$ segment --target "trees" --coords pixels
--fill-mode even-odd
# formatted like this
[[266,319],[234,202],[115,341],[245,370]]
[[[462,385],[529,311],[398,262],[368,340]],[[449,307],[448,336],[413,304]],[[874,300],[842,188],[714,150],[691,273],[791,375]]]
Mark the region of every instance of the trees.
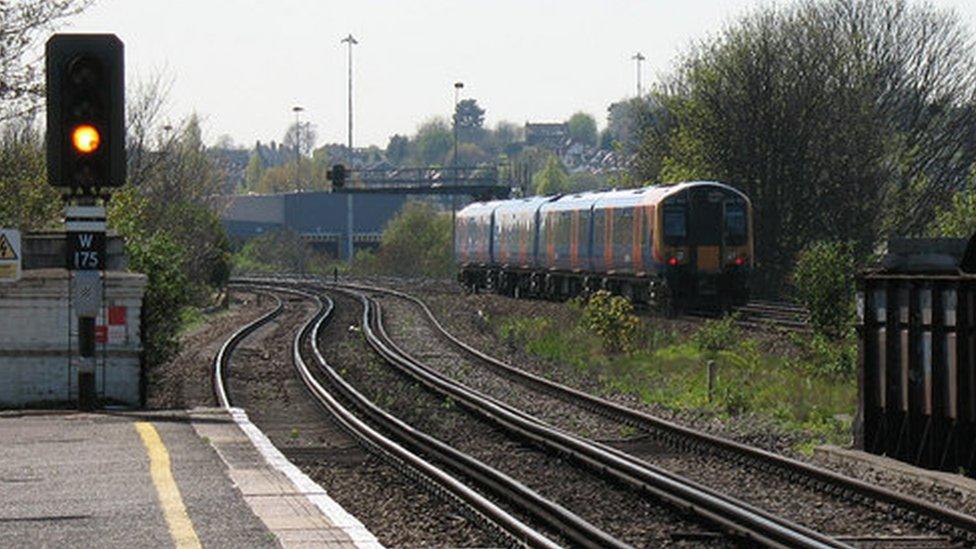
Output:
[[403,276],[449,276],[452,271],[451,217],[446,213],[439,211],[432,205],[420,202],[408,202],[399,214],[392,219],[384,229],[380,247],[376,257],[377,267],[387,274]]
[[36,230],[50,227],[59,219],[61,211],[61,201],[56,189],[47,184],[44,151],[40,134],[29,124],[8,124],[0,135],[0,194],[3,198],[0,202],[0,226],[18,228],[23,231]]
[[389,140],[386,150],[386,156],[389,161],[399,166],[409,155],[411,151],[411,145],[408,137],[400,134],[394,134]]
[[935,236],[942,237],[970,238],[976,234],[976,169],[975,169],[966,188],[960,190],[952,196],[951,202],[948,206],[937,211],[935,218],[932,222],[928,231]]
[[596,121],[591,115],[583,112],[577,112],[568,120],[568,130],[570,138],[575,142],[590,146],[596,146],[598,137]]
[[426,165],[443,164],[453,145],[453,135],[451,129],[446,120],[442,118],[433,118],[421,125],[418,129],[414,145],[415,161],[419,165]]
[[0,3],[0,121],[9,120],[27,115],[36,111],[44,91],[44,85],[42,81],[43,63],[32,56],[43,48],[39,46],[57,26],[66,19],[81,12],[91,4],[93,0],[8,0]]
[[847,243],[819,241],[808,245],[799,255],[793,275],[793,282],[797,299],[809,310],[811,324],[818,333],[834,338],[839,338],[849,331],[854,319],[855,263],[851,247]]
[[642,179],[710,178],[728,182],[750,195],[755,207],[756,252],[767,286],[781,286],[798,252],[811,240],[853,241],[856,255],[864,255],[880,237],[892,233],[919,234],[952,189],[959,187],[976,156],[976,62],[971,37],[951,13],[899,0],[813,0],[785,8],[763,8],[735,22],[714,38],[701,43],[683,59],[670,79],[656,90],[648,114],[639,122],[643,133],[633,168]]
[[290,150],[294,155],[297,146],[300,156],[309,156],[314,149],[317,138],[317,132],[313,124],[309,122],[301,123],[296,122],[287,129],[281,145]]
[[478,105],[476,99],[463,99],[457,105],[453,120],[457,125],[459,131],[464,131],[477,130],[483,128],[485,110]]
[[540,171],[533,175],[532,184],[536,195],[549,195],[567,192],[570,190],[570,179],[561,163],[554,155],[550,155],[544,166]]
[[245,171],[245,186],[248,191],[254,191],[257,189],[266,169],[260,155],[257,150],[253,150],[249,156],[248,164]]

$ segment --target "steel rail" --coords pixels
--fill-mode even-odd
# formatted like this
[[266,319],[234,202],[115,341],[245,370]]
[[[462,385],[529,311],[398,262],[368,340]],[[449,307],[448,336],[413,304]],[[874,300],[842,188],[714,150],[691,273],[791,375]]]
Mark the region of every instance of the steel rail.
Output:
[[[333,311],[334,305],[330,298],[324,301],[315,295],[288,287],[261,287],[265,290],[292,294],[313,299],[319,304],[319,309],[297,332],[292,345],[293,362],[303,382],[313,396],[332,416],[342,427],[369,450],[394,463],[399,469],[411,472],[411,476],[431,486],[436,492],[453,500],[473,513],[515,544],[542,549],[553,549],[560,546],[466,485],[373,428],[350,411],[319,383],[308,367],[302,356],[302,343],[311,337],[311,347],[321,369],[330,371],[340,381],[344,382],[332,368],[325,363],[317,344],[321,329]],[[627,547],[618,541],[600,532],[586,543],[586,547]],[[405,432],[416,435],[424,435],[400,422]],[[375,408],[371,403],[360,395],[361,400],[357,405],[367,404]],[[491,480],[492,475],[488,472],[482,474]]]
[[492,399],[487,398],[459,383],[437,374],[395,345],[383,331],[381,310],[374,300],[354,290],[343,290],[362,299],[365,312],[363,328],[369,342],[388,361],[430,388],[452,398],[481,416],[532,442],[565,454],[629,485],[646,491],[659,499],[698,516],[749,541],[771,547],[848,547],[830,537],[784,520],[743,502],[738,501],[645,463],[622,457],[619,453],[551,427]]
[[[375,405],[343,378],[325,359],[318,346],[321,330],[328,318],[324,317],[316,323],[312,333],[312,350],[322,372],[344,397],[351,402],[368,418],[424,454],[434,456],[456,471],[476,481],[498,496],[514,503],[541,522],[583,547],[628,547],[624,543],[589,523],[571,511],[545,498],[515,479],[414,428]],[[330,304],[332,300],[325,296]]]
[[787,472],[795,478],[811,480],[848,491],[945,524],[962,531],[971,537],[976,535],[976,517],[937,505],[913,496],[903,494],[772,452],[678,424],[584,392],[512,366],[469,345],[445,329],[424,301],[412,295],[393,289],[354,284],[341,286],[395,296],[413,302],[421,308],[438,333],[463,351],[480,360],[497,372],[565,401],[581,406],[591,411],[648,431],[662,432],[671,437],[691,441],[692,443],[764,465],[776,467]]
[[231,357],[233,352],[241,341],[260,327],[269,322],[280,314],[283,309],[283,302],[275,295],[261,292],[257,292],[267,295],[276,301],[276,307],[267,313],[241,327],[230,336],[222,345],[215,356],[213,363],[213,375],[212,384],[216,400],[221,408],[227,409],[231,407],[231,401],[227,390],[225,377],[228,373]]

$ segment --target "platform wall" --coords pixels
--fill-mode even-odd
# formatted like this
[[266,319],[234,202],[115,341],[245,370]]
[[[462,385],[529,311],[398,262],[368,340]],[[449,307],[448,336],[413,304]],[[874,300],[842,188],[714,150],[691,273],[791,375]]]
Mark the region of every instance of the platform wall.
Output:
[[[77,353],[77,321],[68,308],[69,272],[63,269],[24,270],[24,277],[16,283],[0,285],[0,407],[37,406],[77,402],[77,359],[70,358]],[[105,307],[96,321],[98,340],[96,348],[95,386],[98,397],[104,401],[136,406],[140,404],[140,353],[142,348],[140,334],[141,305],[146,283],[145,275],[119,272],[108,272],[105,276]]]

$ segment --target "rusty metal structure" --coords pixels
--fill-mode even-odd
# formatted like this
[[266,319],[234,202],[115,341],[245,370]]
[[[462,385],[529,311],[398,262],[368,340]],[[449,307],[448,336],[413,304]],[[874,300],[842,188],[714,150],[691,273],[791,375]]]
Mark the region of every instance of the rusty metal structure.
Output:
[[858,281],[857,310],[859,341],[859,420],[855,430],[855,444],[867,452],[883,455],[926,468],[965,473],[972,477],[976,472],[976,267],[974,243],[959,239],[904,239],[890,241],[888,253],[880,265],[861,274]]

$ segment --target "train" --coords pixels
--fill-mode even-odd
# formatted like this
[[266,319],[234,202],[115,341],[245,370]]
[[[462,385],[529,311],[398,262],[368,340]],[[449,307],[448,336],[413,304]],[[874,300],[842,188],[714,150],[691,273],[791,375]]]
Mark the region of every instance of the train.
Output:
[[604,289],[641,303],[669,311],[690,306],[708,305],[731,306],[748,300],[750,275],[754,268],[753,211],[750,199],[740,191],[721,182],[695,181],[630,189],[530,197],[471,203],[456,213],[454,242],[458,281],[471,291],[487,290],[511,296],[563,299]]

